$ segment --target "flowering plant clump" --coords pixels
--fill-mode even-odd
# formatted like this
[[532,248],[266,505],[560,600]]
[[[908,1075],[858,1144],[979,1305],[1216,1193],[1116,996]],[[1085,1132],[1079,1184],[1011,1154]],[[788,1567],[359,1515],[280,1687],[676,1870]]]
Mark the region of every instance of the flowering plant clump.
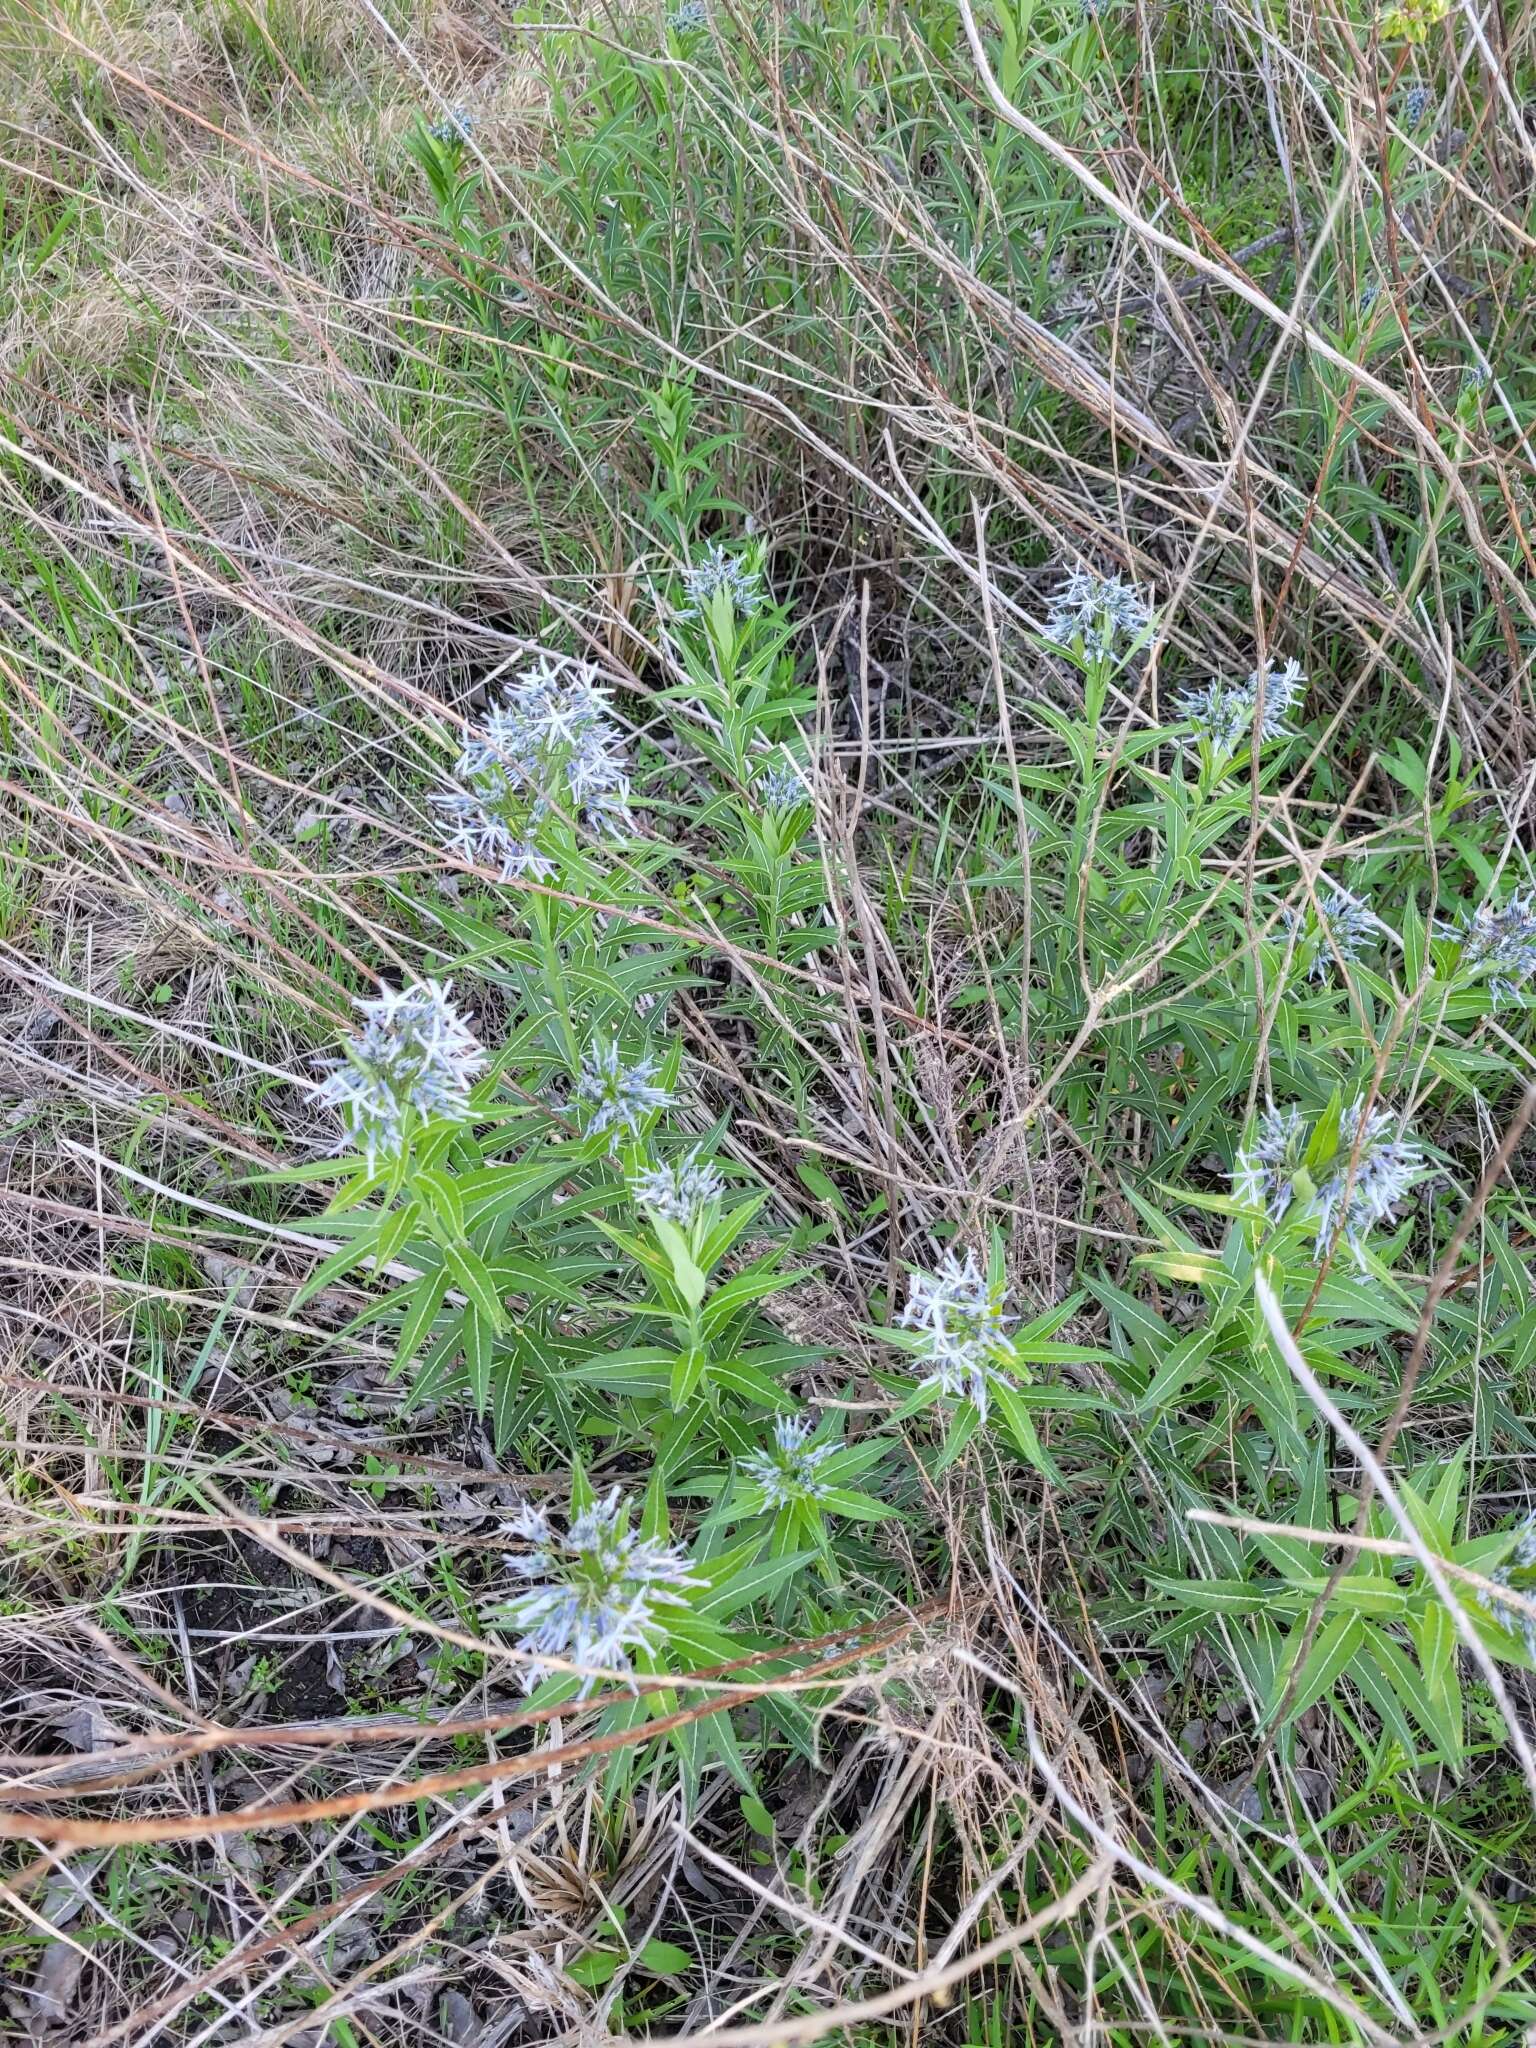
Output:
[[756,613],[765,600],[761,571],[742,557],[731,553],[722,542],[709,543],[698,560],[683,568],[682,577],[689,603],[677,613],[679,618],[692,619],[701,617],[708,611],[717,593],[722,590],[728,591],[733,611],[743,618]]
[[[1303,696],[1307,680],[1298,663],[1293,660],[1269,664],[1263,672],[1256,669],[1241,686],[1220,678],[1176,696],[1174,707],[1178,717],[1192,726],[1217,754],[1228,754],[1253,738],[1256,716],[1258,745],[1291,735],[1285,720]],[[1262,672],[1263,709],[1258,709]]]
[[631,1511],[617,1487],[572,1515],[564,1532],[554,1529],[545,1510],[524,1507],[507,1532],[530,1546],[526,1555],[507,1558],[508,1570],[531,1584],[500,1610],[509,1625],[521,1630],[517,1647],[536,1656],[524,1680],[529,1691],[552,1673],[546,1659],[555,1658],[589,1668],[579,1694],[589,1693],[599,1671],[630,1672],[633,1652],[655,1653],[669,1614],[687,1607],[686,1590],[704,1583],[690,1572],[686,1554],[667,1542],[641,1536],[630,1527]]
[[753,1451],[741,1459],[741,1473],[760,1491],[764,1506],[775,1511],[802,1503],[821,1503],[832,1493],[832,1480],[820,1472],[838,1448],[832,1443],[813,1443],[814,1426],[809,1419],[797,1417],[781,1417],[776,1421],[773,1447]]
[[1357,1255],[1368,1232],[1388,1219],[1425,1171],[1421,1147],[1395,1134],[1395,1118],[1383,1108],[1366,1109],[1362,1098],[1340,1113],[1336,1143],[1326,1159],[1312,1159],[1308,1122],[1299,1105],[1269,1108],[1261,1118],[1253,1141],[1240,1152],[1232,1176],[1234,1191],[1247,1205],[1263,1209],[1277,1222],[1299,1198],[1317,1222],[1316,1245],[1320,1253],[1340,1230]]
[[[1318,890],[1317,903],[1320,915],[1315,948],[1307,971],[1310,979],[1325,981],[1335,963],[1355,964],[1369,948],[1382,926],[1365,902],[1340,884],[1326,884]],[[1283,915],[1286,930],[1300,937],[1306,937],[1306,918],[1288,906]]]
[[1437,927],[1438,936],[1458,942],[1462,948],[1461,967],[1470,974],[1488,976],[1494,996],[1505,1001],[1517,995],[1522,984],[1536,973],[1536,891],[1516,891],[1502,904],[1484,904],[1464,913],[1460,925],[1443,923]]
[[930,1367],[920,1384],[954,1398],[970,1399],[982,1420],[986,1419],[991,1389],[1000,1380],[1008,1384],[1004,1367],[1013,1357],[1005,1330],[1013,1318],[1004,1311],[1004,1289],[983,1270],[973,1249],[962,1257],[947,1250],[936,1273],[914,1272],[909,1280],[909,1300],[897,1319],[901,1327],[918,1333],[923,1341],[917,1356]]
[[504,880],[518,874],[548,874],[552,867],[529,840],[552,817],[579,817],[591,832],[612,836],[628,826],[630,797],[626,748],[592,664],[545,654],[510,685],[455,764],[458,779],[435,799],[448,818],[450,847],[500,868]]
[[1064,647],[1081,637],[1088,652],[1106,654],[1112,651],[1119,634],[1133,640],[1151,624],[1153,613],[1139,592],[1119,576],[1102,577],[1082,566],[1071,570],[1053,595],[1045,622],[1046,636]]
[[352,1141],[363,1151],[372,1171],[382,1155],[397,1154],[414,1124],[442,1118],[460,1122],[470,1118],[470,1088],[487,1060],[470,1027],[473,1019],[461,1014],[451,1000],[452,982],[426,981],[397,992],[385,987],[378,998],[359,1002],[365,1025],[318,1089],[320,1099],[341,1112]]
[[584,1051],[573,1094],[574,1103],[584,1113],[588,1132],[622,1131],[638,1137],[649,1114],[672,1105],[673,1096],[655,1081],[660,1065],[655,1057],[647,1054],[628,1064],[617,1039],[595,1043]]
[[645,1168],[630,1178],[630,1190],[635,1201],[664,1220],[690,1231],[703,1212],[724,1194],[725,1183],[716,1164],[702,1160],[697,1149],[680,1162],[658,1164]]

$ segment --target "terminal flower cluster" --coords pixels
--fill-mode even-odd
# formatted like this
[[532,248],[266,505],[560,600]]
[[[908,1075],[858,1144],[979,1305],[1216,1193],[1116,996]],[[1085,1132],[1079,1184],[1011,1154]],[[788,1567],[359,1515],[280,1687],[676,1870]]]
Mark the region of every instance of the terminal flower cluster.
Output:
[[[1217,753],[1230,753],[1253,738],[1256,720],[1259,745],[1291,735],[1286,720],[1305,694],[1306,678],[1298,663],[1292,660],[1282,663],[1269,663],[1264,671],[1254,670],[1242,685],[1221,678],[1179,694],[1173,702],[1178,718],[1194,726]],[[1261,673],[1263,684],[1263,704],[1260,710]]]
[[630,787],[625,744],[593,665],[546,654],[515,679],[469,741],[455,766],[457,779],[435,799],[447,822],[447,844],[468,858],[498,868],[504,880],[517,875],[548,875],[553,869],[536,844],[537,831],[552,817],[579,818],[594,833],[612,836],[626,828],[630,814]]
[[341,1112],[352,1141],[364,1152],[372,1171],[381,1157],[398,1153],[411,1123],[443,1118],[461,1122],[469,1118],[472,1083],[487,1059],[470,1027],[473,1019],[461,1014],[451,1000],[452,983],[428,980],[397,992],[385,987],[378,998],[359,1002],[365,1024],[317,1090],[321,1101]]
[[670,1611],[685,1607],[687,1589],[702,1583],[689,1572],[687,1556],[674,1545],[641,1536],[630,1527],[631,1511],[616,1488],[574,1516],[564,1531],[556,1530],[545,1510],[525,1507],[507,1532],[530,1546],[525,1554],[507,1559],[510,1572],[531,1583],[502,1610],[511,1626],[521,1629],[517,1647],[536,1656],[524,1680],[529,1691],[551,1674],[550,1657],[588,1668],[580,1692],[587,1694],[601,1671],[629,1672],[634,1651],[654,1652]]
[[812,1444],[813,1425],[807,1418],[781,1417],[775,1422],[775,1446],[753,1451],[741,1460],[741,1471],[762,1491],[765,1507],[776,1510],[801,1503],[814,1503],[824,1500],[831,1490],[830,1481],[818,1476],[820,1468],[836,1449],[835,1444]]
[[901,1327],[921,1333],[924,1342],[918,1357],[929,1369],[920,1383],[953,1398],[970,1398],[983,1420],[987,1414],[991,1389],[997,1382],[1010,1383],[1005,1367],[1012,1355],[1005,1328],[1013,1318],[1006,1313],[1003,1289],[992,1284],[972,1249],[962,1257],[947,1250],[936,1273],[914,1272],[909,1283],[909,1301],[896,1319]]
[[[1357,1253],[1368,1231],[1394,1216],[1396,1209],[1424,1173],[1422,1148],[1398,1134],[1393,1114],[1379,1107],[1366,1113],[1363,1098],[1343,1111],[1334,1155],[1312,1179],[1309,1213],[1316,1220],[1316,1246],[1321,1252],[1340,1230]],[[1275,1221],[1285,1214],[1297,1196],[1297,1177],[1303,1169],[1311,1127],[1299,1104],[1282,1108],[1271,1106],[1260,1120],[1253,1142],[1239,1153],[1232,1177],[1234,1191],[1250,1206],[1263,1208]]]

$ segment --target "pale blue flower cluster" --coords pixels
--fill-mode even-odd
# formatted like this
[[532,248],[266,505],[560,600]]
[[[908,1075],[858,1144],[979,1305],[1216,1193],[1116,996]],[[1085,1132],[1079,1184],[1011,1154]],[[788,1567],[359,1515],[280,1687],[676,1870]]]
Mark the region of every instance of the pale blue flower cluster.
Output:
[[1459,942],[1462,949],[1461,966],[1469,973],[1489,976],[1492,993],[1503,1001],[1517,995],[1522,984],[1536,973],[1536,891],[1516,891],[1502,904],[1486,903],[1464,913],[1461,924],[1442,924],[1437,927],[1438,936]]
[[463,142],[469,138],[474,126],[473,118],[463,107],[459,106],[451,109],[431,126],[430,133],[435,140],[445,143]]
[[363,1152],[372,1171],[381,1156],[397,1154],[413,1118],[422,1122],[439,1118],[463,1121],[469,1117],[471,1087],[487,1058],[470,1028],[473,1019],[461,1014],[451,1000],[452,982],[426,981],[397,992],[385,987],[378,998],[359,1002],[365,1025],[317,1091],[321,1101],[341,1112],[352,1142]]
[[690,1230],[704,1210],[720,1199],[726,1185],[715,1163],[702,1161],[698,1149],[679,1162],[652,1165],[631,1177],[630,1190],[636,1202],[684,1230]]
[[[1315,950],[1308,969],[1309,978],[1319,981],[1327,980],[1336,963],[1353,964],[1368,950],[1382,926],[1365,902],[1342,885],[1327,882],[1317,891],[1317,905],[1321,915]],[[1306,917],[1287,905],[1282,918],[1287,931],[1304,937],[1306,929]]]
[[669,1091],[654,1081],[660,1065],[654,1056],[645,1055],[628,1064],[616,1039],[594,1043],[583,1054],[572,1098],[584,1115],[589,1132],[623,1131],[637,1137],[650,1112],[670,1106],[673,1099]]
[[[599,1672],[628,1673],[634,1650],[654,1651],[666,1624],[667,1610],[686,1607],[686,1590],[702,1582],[689,1572],[687,1556],[672,1544],[641,1536],[630,1527],[631,1511],[617,1487],[574,1517],[564,1532],[555,1531],[545,1510],[524,1507],[507,1532],[531,1546],[526,1555],[506,1559],[512,1574],[533,1583],[502,1609],[508,1624],[522,1631],[517,1646],[540,1660],[555,1658],[588,1668],[580,1696],[589,1693]],[[532,1691],[553,1669],[539,1660],[528,1669],[524,1685]]]
[[755,1450],[741,1459],[741,1472],[762,1491],[765,1506],[776,1511],[795,1504],[823,1501],[831,1491],[831,1483],[817,1474],[836,1448],[832,1443],[812,1444],[813,1424],[807,1418],[781,1417],[776,1422],[774,1447]]
[[716,541],[708,546],[699,560],[683,568],[682,579],[689,601],[678,613],[679,618],[691,619],[700,617],[708,611],[716,594],[722,589],[728,591],[734,612],[743,617],[754,615],[765,601],[761,573],[742,557],[731,553],[722,542]]
[[[1315,1178],[1309,1214],[1317,1220],[1316,1245],[1320,1252],[1340,1230],[1357,1255],[1366,1233],[1394,1215],[1397,1207],[1423,1175],[1425,1162],[1419,1145],[1395,1135],[1395,1121],[1390,1112],[1376,1107],[1366,1115],[1362,1098],[1342,1111],[1337,1149]],[[1296,1197],[1296,1178],[1304,1166],[1310,1123],[1298,1104],[1283,1108],[1271,1106],[1261,1118],[1253,1142],[1239,1153],[1232,1176],[1233,1190],[1246,1205],[1264,1208],[1274,1221],[1283,1216]],[[1359,1149],[1351,1176],[1351,1159],[1358,1141]]]
[[[1356,1101],[1341,1116],[1339,1144],[1332,1168],[1318,1185],[1319,1241],[1327,1241],[1341,1225],[1347,1241],[1355,1247],[1372,1228],[1395,1217],[1395,1211],[1424,1173],[1423,1153],[1418,1145],[1397,1135],[1398,1124],[1390,1111],[1375,1107],[1366,1115],[1363,1101]],[[1359,1150],[1351,1179],[1348,1165],[1358,1143]]]
[[474,782],[501,778],[528,803],[530,822],[535,824],[561,808],[583,817],[592,830],[619,831],[629,820],[629,782],[625,744],[593,665],[566,657],[542,655],[506,690],[502,703],[489,713],[479,738],[469,744],[459,762],[459,773]]
[[551,816],[579,816],[593,832],[614,834],[628,825],[630,795],[625,744],[592,665],[564,657],[542,655],[511,684],[462,752],[455,770],[460,779],[434,799],[448,819],[448,844],[466,857],[499,868],[503,879],[522,874],[546,875],[553,870],[530,838]]
[[909,1279],[909,1300],[897,1318],[899,1326],[922,1333],[924,1344],[918,1360],[930,1367],[920,1386],[933,1387],[951,1398],[969,1398],[985,1421],[992,1384],[1010,1382],[1003,1365],[1012,1357],[1005,1326],[1014,1319],[1005,1312],[1003,1292],[992,1284],[972,1249],[962,1258],[952,1250],[944,1253],[937,1273],[916,1272]]
[[757,768],[756,787],[761,801],[765,808],[776,810],[789,809],[808,800],[808,791],[802,775],[792,757],[781,751],[777,751]]
[[1504,1593],[1514,1591],[1508,1569],[1501,1567],[1491,1573],[1492,1587],[1479,1587],[1477,1597],[1497,1626],[1518,1637],[1527,1657],[1536,1660],[1536,1617],[1527,1606],[1515,1604],[1513,1600],[1503,1597]]
[[1403,99],[1403,121],[1408,128],[1416,127],[1423,119],[1430,106],[1432,97],[1430,88],[1421,82],[1407,89]]
[[431,799],[445,817],[444,845],[467,862],[495,870],[503,881],[526,876],[543,881],[555,872],[554,865],[537,848],[514,830],[508,819],[492,807],[493,799],[460,786],[451,786]]
[[683,34],[699,30],[707,26],[709,19],[709,8],[706,0],[681,0],[668,16],[669,25],[675,33]]
[[1291,734],[1285,721],[1305,693],[1306,678],[1298,663],[1291,659],[1282,664],[1271,662],[1263,673],[1263,710],[1258,712],[1261,672],[1255,669],[1243,685],[1217,678],[1199,688],[1179,693],[1173,706],[1179,719],[1194,726],[1218,754],[1231,752],[1251,740],[1257,715],[1259,745]]
[[1068,646],[1080,636],[1088,653],[1111,653],[1119,635],[1134,639],[1150,625],[1153,613],[1140,593],[1117,574],[1105,578],[1081,565],[1070,572],[1054,593],[1045,620],[1045,634],[1060,646]]
[[1309,1125],[1299,1104],[1282,1108],[1271,1104],[1260,1118],[1252,1142],[1238,1151],[1230,1178],[1236,1198],[1246,1206],[1265,1210],[1277,1221],[1293,1199],[1293,1179],[1303,1164]]
[[1528,1516],[1519,1531],[1515,1547],[1508,1561],[1488,1574],[1492,1586],[1479,1588],[1477,1597],[1498,1626],[1518,1636],[1528,1657],[1536,1662],[1536,1616],[1528,1605],[1503,1596],[1514,1593],[1512,1575],[1515,1569],[1529,1571],[1536,1567],[1536,1513]]

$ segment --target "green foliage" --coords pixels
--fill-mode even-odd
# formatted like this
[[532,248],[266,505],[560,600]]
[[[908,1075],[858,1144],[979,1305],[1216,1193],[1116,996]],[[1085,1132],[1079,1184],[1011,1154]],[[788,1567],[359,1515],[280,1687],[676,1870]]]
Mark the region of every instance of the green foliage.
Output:
[[[750,1960],[793,2018],[835,1980],[793,1974],[807,1924],[936,1956],[1041,1918],[994,1978],[898,2023],[989,2046],[1066,2034],[1499,2044],[1534,2025],[1531,1808],[1504,1707],[1536,1669],[1536,1544],[1524,1515],[1536,1427],[1526,1154],[1454,1236],[1533,1067],[1532,978],[1479,952],[1477,906],[1528,921],[1530,199],[1484,61],[1521,96],[1518,37],[1463,63],[1438,0],[1379,13],[991,2],[975,12],[1000,92],[1064,145],[1054,156],[995,116],[954,9],[871,0],[565,24],[503,10],[486,36],[538,55],[540,114],[511,132],[479,76],[439,80],[422,21],[388,15],[409,52],[298,0],[218,0],[184,25],[261,129],[241,148],[168,93],[127,116],[122,65],[63,51],[16,128],[29,168],[4,190],[0,260],[19,362],[0,454],[11,577],[0,940],[17,985],[15,1137],[88,1177],[20,1200],[89,1243],[95,1343],[127,1373],[106,1424],[73,1380],[17,1371],[70,1453],[21,1437],[6,1474],[30,1547],[170,1685],[157,1544],[229,1493],[278,1530],[348,1501],[398,1616],[441,1630],[410,1699],[359,1658],[346,1707],[432,1714],[538,1666],[528,1710],[599,1749],[561,1773],[602,1881],[551,1915],[581,2026],[678,2029],[725,1942],[710,1916],[657,1919],[605,1893],[637,1836],[676,1817],[757,1875]],[[588,662],[624,734],[623,820],[517,785],[521,865],[444,845],[443,783],[510,676]],[[392,1143],[341,1145],[314,1083],[356,1000],[416,975],[454,983],[486,1056],[463,1103],[407,1113]],[[123,194],[209,180],[228,191],[170,304],[125,224]],[[209,1420],[259,1387],[366,1433],[318,1477]],[[1071,570],[1114,557],[1147,618],[1039,624]],[[59,339],[75,265],[133,300],[118,349]],[[25,1247],[7,1271],[60,1284],[20,1326],[82,1342],[68,1243]],[[809,1658],[856,1668],[868,1630],[943,1613],[849,1693],[799,1676]],[[86,1947],[137,1924],[135,1859],[110,1858]],[[1299,313],[1303,335],[1188,269],[1171,236]],[[1314,1388],[1389,1465],[1391,1500],[1368,1489]],[[380,1855],[414,1858],[433,1828],[423,1813],[367,1820]],[[285,1659],[261,1649],[239,1696],[284,1719]],[[527,1603],[620,1588],[612,1630]],[[454,1471],[520,1503],[513,1527],[453,1499]],[[1077,171],[1101,177],[1161,240],[1102,212]],[[1115,1850],[1079,1921],[1050,1915]],[[126,943],[81,877],[133,903]],[[1283,704],[1243,679],[1296,661]]]

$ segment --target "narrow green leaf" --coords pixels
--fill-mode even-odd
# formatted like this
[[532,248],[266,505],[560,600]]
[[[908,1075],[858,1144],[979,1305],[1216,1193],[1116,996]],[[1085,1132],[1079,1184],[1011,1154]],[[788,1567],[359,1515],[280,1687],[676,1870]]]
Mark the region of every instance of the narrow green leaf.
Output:
[[1400,929],[1403,942],[1404,976],[1405,986],[1410,992],[1416,989],[1423,976],[1426,951],[1426,931],[1424,919],[1419,909],[1416,890],[1410,887],[1402,908]]
[[413,1185],[436,1220],[456,1240],[461,1240],[466,1236],[464,1207],[453,1178],[447,1173],[435,1170],[418,1170],[413,1179]]
[[407,1303],[391,1377],[404,1370],[425,1342],[448,1290],[449,1276],[447,1266],[440,1266],[429,1271],[400,1297]]
[[495,1329],[472,1302],[465,1310],[463,1349],[468,1384],[477,1413],[484,1413],[490,1402]]
[[314,1268],[292,1297],[292,1308],[295,1313],[333,1282],[364,1263],[372,1249],[372,1242],[365,1236],[345,1244]]
[[1108,1311],[1112,1319],[1134,1343],[1147,1349],[1153,1361],[1162,1357],[1176,1340],[1176,1333],[1159,1315],[1144,1303],[1098,1276],[1084,1275],[1085,1285]]
[[713,1623],[725,1620],[748,1604],[767,1597],[792,1578],[811,1554],[801,1551],[746,1566],[695,1601],[696,1612]]
[[1429,1502],[1422,1534],[1427,1545],[1439,1555],[1448,1555],[1456,1543],[1459,1504],[1471,1445],[1469,1441],[1447,1462]]
[[703,1380],[709,1360],[708,1348],[702,1344],[693,1344],[678,1353],[672,1365],[669,1383],[669,1398],[672,1409],[676,1412],[683,1410],[689,1403]]
[[1060,1472],[1041,1443],[1029,1412],[1012,1387],[998,1383],[993,1390],[993,1399],[1019,1452],[1031,1466],[1054,1484],[1064,1484]]
[[1148,1573],[1145,1582],[1150,1589],[1177,1603],[1217,1613],[1242,1614],[1277,1605],[1272,1590],[1243,1581],[1181,1580]]
[[415,1200],[410,1200],[393,1212],[379,1233],[373,1249],[373,1271],[377,1275],[393,1262],[417,1225],[420,1217],[420,1206]]
[[501,1299],[491,1273],[479,1256],[467,1247],[448,1246],[444,1252],[445,1265],[455,1283],[465,1294],[494,1332],[504,1327],[505,1317]]
[[704,1299],[708,1286],[707,1276],[694,1261],[687,1238],[675,1223],[660,1217],[652,1217],[652,1228],[669,1258],[671,1275],[681,1297],[690,1309],[697,1310]]
[[1304,1157],[1304,1165],[1315,1180],[1320,1170],[1330,1164],[1339,1148],[1342,1113],[1342,1092],[1336,1087],[1326,1107],[1313,1129]]
[[962,1453],[976,1433],[980,1425],[979,1413],[973,1401],[964,1400],[955,1409],[946,1437],[932,1460],[932,1472],[936,1475],[948,1469]]
[[[1285,1711],[1291,1723],[1331,1691],[1367,1638],[1366,1623],[1355,1613],[1326,1617],[1318,1632],[1292,1693],[1288,1684],[1295,1651],[1281,1665],[1268,1705],[1268,1715],[1275,1715],[1289,1692]],[[1302,1627],[1294,1631],[1295,1650],[1299,1650],[1305,1631]]]
[[505,1452],[517,1426],[518,1398],[523,1386],[524,1370],[522,1351],[515,1347],[503,1350],[494,1356],[492,1368],[493,1414],[494,1439],[498,1453]]
[[1457,1634],[1451,1617],[1432,1592],[1422,1612],[1409,1623],[1423,1678],[1423,1706],[1428,1718],[1426,1724],[1444,1754],[1459,1768],[1462,1758],[1464,1720],[1461,1691],[1456,1671]]
[[829,1486],[818,1502],[826,1512],[854,1520],[871,1521],[886,1519],[899,1512],[894,1506],[881,1502],[861,1491]]
[[1207,1327],[1193,1332],[1170,1347],[1145,1392],[1136,1403],[1136,1412],[1143,1417],[1153,1418],[1171,1408],[1186,1388],[1203,1376],[1205,1365],[1217,1340],[1217,1333]]

